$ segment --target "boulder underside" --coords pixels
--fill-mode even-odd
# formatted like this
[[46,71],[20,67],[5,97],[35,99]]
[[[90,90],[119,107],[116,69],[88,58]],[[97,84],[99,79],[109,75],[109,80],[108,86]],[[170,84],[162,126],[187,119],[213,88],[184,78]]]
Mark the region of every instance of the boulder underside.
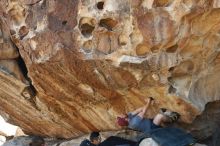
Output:
[[[162,107],[181,113],[180,127],[184,126],[198,137],[205,138],[213,134],[220,120],[219,102],[220,98],[220,84],[219,80],[220,74],[220,0],[214,0],[108,0],[0,0],[0,109],[0,114],[11,123],[18,125],[27,133],[53,137],[67,138],[76,137],[95,130],[104,131],[121,129],[115,123],[116,116],[135,109],[145,104],[144,100],[151,95],[156,101],[145,117],[152,118]],[[209,125],[208,132],[203,129]],[[203,117],[215,114],[207,119]],[[205,106],[209,103],[215,106]]]

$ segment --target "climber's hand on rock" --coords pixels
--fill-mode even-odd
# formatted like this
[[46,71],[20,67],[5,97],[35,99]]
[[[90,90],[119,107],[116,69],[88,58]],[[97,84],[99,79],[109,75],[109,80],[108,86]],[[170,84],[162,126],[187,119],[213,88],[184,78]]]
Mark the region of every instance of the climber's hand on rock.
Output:
[[149,98],[145,99],[146,104],[153,104],[154,103],[154,99],[151,97],[147,97]]

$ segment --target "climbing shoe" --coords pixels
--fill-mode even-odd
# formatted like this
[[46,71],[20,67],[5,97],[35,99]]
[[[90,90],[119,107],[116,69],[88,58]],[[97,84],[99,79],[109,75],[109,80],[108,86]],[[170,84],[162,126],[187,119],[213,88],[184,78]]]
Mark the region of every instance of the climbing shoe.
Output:
[[178,121],[180,117],[180,114],[176,112],[171,112],[171,114],[167,116],[170,117],[171,121],[174,122]]
[[161,108],[160,111],[160,113],[164,115],[169,118],[170,118],[170,119],[172,123],[178,121],[179,117],[180,119],[180,114],[176,113],[178,112],[173,112],[164,108]]

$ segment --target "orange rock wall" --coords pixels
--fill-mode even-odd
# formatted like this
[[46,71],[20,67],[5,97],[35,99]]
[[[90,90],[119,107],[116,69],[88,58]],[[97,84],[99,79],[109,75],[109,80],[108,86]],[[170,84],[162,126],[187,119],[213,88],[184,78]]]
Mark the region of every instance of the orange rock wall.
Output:
[[92,130],[106,131],[119,129],[115,123],[115,117],[120,114],[131,111],[140,106],[144,105],[144,99],[150,96],[154,97],[156,101],[150,108],[146,117],[153,117],[161,107],[179,112],[181,116],[180,122],[192,124],[197,115],[201,114],[205,108],[206,103],[220,100],[219,92],[220,84],[219,79],[220,22],[220,2],[216,0],[171,0],[70,0],[1,0],[0,5],[0,65],[1,69],[0,76],[0,82],[4,86],[0,86],[0,104],[1,114],[13,123],[19,126],[28,133],[37,134],[54,137],[62,137],[66,138],[79,136]]

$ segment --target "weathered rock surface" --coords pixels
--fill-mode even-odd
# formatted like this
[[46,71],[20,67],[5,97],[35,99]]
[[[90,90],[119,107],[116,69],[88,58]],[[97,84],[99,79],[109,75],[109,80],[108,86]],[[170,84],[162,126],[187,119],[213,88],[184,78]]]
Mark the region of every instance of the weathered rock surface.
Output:
[[[217,110],[220,106],[218,100],[220,100],[220,84],[219,80],[220,72],[220,0],[140,0],[61,0],[0,0],[0,7],[0,84],[0,113],[10,122],[19,126],[27,133],[55,137],[62,137],[66,138],[79,136],[92,130],[115,130],[119,129],[114,122],[117,115],[134,109],[144,104],[144,97],[153,96],[157,102],[149,111],[148,117],[153,117],[161,107],[167,108],[181,113],[181,123],[194,123],[187,129],[192,129],[192,125],[200,125],[200,130],[205,127],[206,118],[200,121],[195,120],[196,116],[202,114],[207,103],[214,102]],[[202,130],[202,135],[210,136],[213,132],[207,133]],[[211,116],[210,121],[220,120]],[[209,114],[213,114],[212,108],[210,107]]]

